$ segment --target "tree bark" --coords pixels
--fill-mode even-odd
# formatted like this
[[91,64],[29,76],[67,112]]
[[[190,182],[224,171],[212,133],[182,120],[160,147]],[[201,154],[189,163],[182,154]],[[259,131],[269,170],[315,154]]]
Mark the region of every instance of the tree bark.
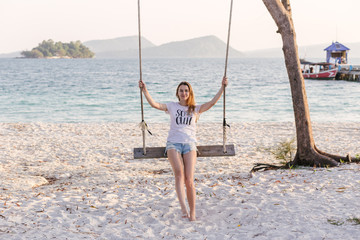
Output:
[[264,3],[278,27],[278,31],[281,35],[283,43],[283,47],[282,49],[284,54],[286,67],[289,79],[291,90],[294,113],[296,129],[297,147],[297,152],[295,158],[288,165],[294,165],[317,166],[321,167],[328,166],[337,166],[339,163],[339,159],[346,160],[346,157],[339,156],[323,153],[316,148],[313,136],[310,116],[305,87],[305,82],[301,70],[300,60],[298,54],[298,49],[296,39],[296,35],[291,13],[290,0],[263,0]]

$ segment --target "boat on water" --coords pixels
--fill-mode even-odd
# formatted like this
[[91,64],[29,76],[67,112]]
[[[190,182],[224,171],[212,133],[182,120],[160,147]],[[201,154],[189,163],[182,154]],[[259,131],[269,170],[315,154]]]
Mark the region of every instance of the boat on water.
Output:
[[303,77],[306,79],[327,80],[334,80],[338,71],[338,69],[335,65],[335,64],[324,62],[315,63],[302,60],[301,59]]
[[302,66],[302,72],[304,79],[330,80],[334,80],[336,77],[341,64],[347,64],[347,56],[350,49],[338,42],[334,42],[323,51],[326,51],[326,62],[308,62],[303,59],[299,59]]

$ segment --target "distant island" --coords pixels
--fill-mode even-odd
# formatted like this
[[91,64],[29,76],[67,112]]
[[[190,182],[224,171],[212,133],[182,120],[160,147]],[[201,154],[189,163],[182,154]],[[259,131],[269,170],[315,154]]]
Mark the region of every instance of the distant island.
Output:
[[[142,36],[142,57],[145,58],[225,58],[226,52],[226,43],[214,35],[210,35],[181,41],[176,41],[167,43],[157,46]],[[131,58],[139,58],[138,49],[139,45],[138,40],[138,36],[131,36],[127,37],[123,37],[112,39],[86,41],[84,44],[96,53],[96,58],[118,58],[122,59]],[[232,58],[244,57],[244,54],[231,47],[229,49],[229,57]]]
[[45,40],[40,43],[39,46],[34,48],[30,51],[21,51],[21,55],[26,58],[93,58],[95,54],[87,47],[79,41],[67,43],[57,42],[56,43],[50,39],[46,41]]

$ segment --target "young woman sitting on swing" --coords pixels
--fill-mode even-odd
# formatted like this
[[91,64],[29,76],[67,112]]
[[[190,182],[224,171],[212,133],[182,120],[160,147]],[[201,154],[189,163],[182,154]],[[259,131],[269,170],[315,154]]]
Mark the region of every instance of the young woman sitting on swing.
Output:
[[[177,196],[179,200],[183,218],[189,218],[190,221],[196,221],[195,205],[196,195],[194,184],[194,174],[197,155],[196,150],[196,123],[201,113],[206,111],[213,107],[220,98],[224,90],[228,83],[227,77],[223,77],[221,86],[219,90],[212,100],[201,105],[196,105],[194,93],[191,85],[187,82],[181,82],[176,89],[176,95],[179,101],[165,104],[155,102],[149,93],[144,82],[140,79],[139,83],[139,87],[144,94],[148,102],[153,108],[164,111],[170,115],[170,128],[166,145],[166,152],[174,174],[175,176],[175,185]],[[186,194],[190,210],[190,215],[187,209],[185,201],[185,189],[184,184],[186,187]]]

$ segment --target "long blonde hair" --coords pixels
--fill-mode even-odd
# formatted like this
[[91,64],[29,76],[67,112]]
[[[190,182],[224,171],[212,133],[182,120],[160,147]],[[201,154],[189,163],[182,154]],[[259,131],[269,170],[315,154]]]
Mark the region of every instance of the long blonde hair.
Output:
[[176,90],[176,96],[179,100],[180,102],[180,98],[178,92],[181,85],[184,85],[188,87],[189,89],[189,96],[187,100],[186,99],[186,104],[188,107],[188,114],[190,114],[194,112],[195,110],[195,105],[196,105],[194,93],[192,88],[189,82],[183,81],[178,86]]

